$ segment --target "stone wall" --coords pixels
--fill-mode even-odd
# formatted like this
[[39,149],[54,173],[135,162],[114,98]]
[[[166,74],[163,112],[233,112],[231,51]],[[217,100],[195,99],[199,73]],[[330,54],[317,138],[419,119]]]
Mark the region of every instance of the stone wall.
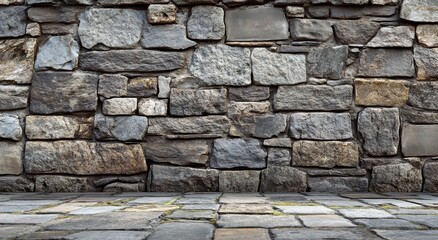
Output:
[[438,1],[428,0],[249,0],[158,0],[0,0],[0,165],[0,191],[217,191],[238,192],[273,191],[402,191],[438,191]]

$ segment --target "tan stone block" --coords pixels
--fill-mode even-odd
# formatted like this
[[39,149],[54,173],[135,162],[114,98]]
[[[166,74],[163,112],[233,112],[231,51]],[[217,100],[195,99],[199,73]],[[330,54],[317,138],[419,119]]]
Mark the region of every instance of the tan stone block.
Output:
[[355,79],[355,101],[356,105],[371,106],[403,106],[407,102],[409,95],[409,88],[407,85],[406,81],[399,80],[379,79],[361,79],[357,78],[359,79]]

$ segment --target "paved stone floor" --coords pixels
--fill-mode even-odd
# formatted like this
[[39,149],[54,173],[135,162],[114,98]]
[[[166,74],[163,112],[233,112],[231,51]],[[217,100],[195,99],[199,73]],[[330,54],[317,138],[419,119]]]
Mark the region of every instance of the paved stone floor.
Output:
[[56,193],[52,194],[32,193],[0,193],[0,239],[120,239],[124,240],[139,239],[157,240],[210,239],[222,240],[263,239],[396,239],[438,239],[438,194],[392,194],[356,193],[345,194],[311,193],[275,193],[269,194],[247,193],[236,194],[228,193],[95,193],[80,194],[74,193]]

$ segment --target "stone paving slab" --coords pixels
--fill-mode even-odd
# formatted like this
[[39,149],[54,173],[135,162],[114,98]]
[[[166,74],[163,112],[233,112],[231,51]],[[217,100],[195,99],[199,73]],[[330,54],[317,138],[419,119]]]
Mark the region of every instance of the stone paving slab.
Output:
[[384,239],[393,240],[436,240],[438,235],[438,230],[428,230],[424,231],[414,230],[408,230],[404,231],[396,230],[376,230],[376,233],[380,236],[386,238]]
[[303,222],[304,226],[313,228],[322,227],[355,227],[356,225],[349,220],[337,215],[302,215],[298,217],[302,222]]
[[220,228],[215,230],[214,239],[217,240],[255,240],[253,239],[262,240],[268,240],[272,239],[270,238],[268,229],[258,228]]
[[336,213],[332,209],[322,206],[275,206],[275,208],[277,208],[281,211],[286,214],[332,214]]
[[142,240],[146,238],[146,237],[150,235],[150,232],[142,231],[83,231],[77,233],[71,234],[64,237],[63,238],[63,239],[72,240],[93,240],[110,239],[131,240]]
[[400,219],[355,219],[354,221],[355,223],[364,225],[370,228],[377,229],[419,229],[423,227],[408,221]]

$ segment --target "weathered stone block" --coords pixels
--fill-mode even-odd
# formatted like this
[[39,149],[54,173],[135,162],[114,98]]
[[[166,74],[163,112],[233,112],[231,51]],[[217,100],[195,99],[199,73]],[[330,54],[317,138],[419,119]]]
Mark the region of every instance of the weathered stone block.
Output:
[[111,98],[113,99],[108,99],[104,101],[103,102],[102,110],[105,115],[134,115],[137,109],[137,98]]
[[228,117],[231,121],[232,125],[230,132],[230,135],[235,136],[252,136],[255,134],[257,117],[262,116],[268,113],[270,106],[270,102],[264,101],[266,102],[230,102],[228,106]]
[[79,48],[78,43],[74,40],[72,35],[65,35],[63,36],[52,36],[47,39],[42,45],[40,45],[35,64],[35,69],[39,70],[44,69],[67,70],[72,70],[77,67],[78,62]]
[[402,151],[404,156],[438,156],[438,125],[418,125],[404,124],[402,131]]
[[428,24],[421,24],[423,25],[418,25],[416,29],[416,33],[418,40],[420,44],[426,47],[438,47],[438,25]]
[[178,9],[177,8],[174,4],[169,4],[165,5],[161,4],[152,4],[148,6],[147,17],[148,22],[152,24],[162,24],[175,23],[176,21],[176,14]]
[[292,167],[273,166],[266,169],[262,170],[261,174],[261,178],[260,191],[263,192],[305,192],[307,188],[307,177],[305,173],[296,169]]
[[402,106],[406,104],[408,100],[409,96],[409,88],[407,82],[401,80],[381,79],[366,79],[356,78],[354,84],[355,82],[355,101],[356,105],[369,106]]
[[180,134],[225,134],[229,132],[230,127],[230,123],[227,117],[223,116],[206,116],[204,117],[175,118],[150,118],[149,124],[148,133],[152,135]]
[[36,73],[32,83],[32,87],[30,99],[30,110],[34,113],[46,114],[57,113],[66,113],[84,111],[92,111],[96,110],[97,104],[97,93],[98,75],[76,72],[72,73],[66,72],[42,72]]
[[85,178],[74,177],[66,176],[61,176],[43,175],[41,176],[36,176],[35,181],[35,191],[40,192],[91,192],[96,191],[92,183],[89,179]]
[[370,190],[378,192],[417,192],[421,191],[423,179],[422,178],[421,169],[413,167],[410,163],[401,163],[399,164],[393,164],[373,167],[372,174],[372,179],[370,185]]
[[169,0],[98,0],[98,4],[104,6],[110,6],[129,5],[137,5],[158,4],[162,3],[163,4],[168,3],[171,1]]
[[[291,152],[289,149],[279,148],[269,148],[268,151],[268,161],[267,163],[268,167],[273,166],[290,166],[291,164]],[[291,146],[290,144],[289,147]]]
[[222,39],[225,34],[224,11],[221,7],[211,6],[196,6],[191,9],[191,15],[187,23],[187,31],[189,38],[193,39],[202,40],[218,40]]
[[343,192],[368,192],[368,178],[346,177],[319,177],[315,178],[313,177],[308,179],[308,183],[310,191],[317,192],[332,192],[336,193]]
[[271,139],[267,139],[263,141],[264,146],[275,147],[291,148],[292,146],[292,142],[290,138],[273,138]]
[[[256,41],[279,40],[283,40],[289,38],[288,23],[282,9],[276,8],[249,8],[247,9],[238,9],[228,10],[225,17],[227,37],[227,41]],[[238,22],[240,24],[234,24]]]
[[204,114],[222,114],[226,112],[227,108],[227,104],[226,100],[227,96],[227,91],[225,88],[217,89],[200,89],[196,90],[188,89],[180,89],[172,88],[170,95],[170,107],[169,105],[171,115],[180,116],[203,115]]
[[0,114],[0,139],[7,139],[16,141],[20,141],[22,137],[22,130],[18,116],[14,115],[6,114]]
[[28,16],[32,21],[46,23],[50,22],[59,23],[72,23],[77,22],[79,13],[85,9],[82,7],[77,7],[69,6],[67,7],[33,7],[28,10]]
[[417,69],[417,80],[438,80],[438,48],[425,48],[418,46],[417,45],[414,49],[414,54],[415,62]]
[[266,159],[267,153],[263,148],[258,140],[252,139],[218,139],[214,141],[210,165],[213,168],[218,168],[227,169],[243,167],[250,168],[262,168],[266,167]]
[[220,1],[218,0],[174,0],[173,2],[177,5],[189,5],[206,4],[214,5],[216,4]]
[[377,34],[367,45],[369,47],[406,47],[408,48],[413,46],[413,42],[415,35],[414,28],[407,26],[398,26],[396,27],[385,27],[381,28]]
[[110,117],[99,114],[95,116],[94,127],[94,133],[97,140],[113,140],[115,139],[121,141],[141,141],[146,134],[148,123],[147,117],[139,116],[117,117]]
[[193,41],[188,39],[186,35],[186,29],[185,25],[179,24],[153,25],[146,23],[143,30],[143,34],[142,38],[140,42],[143,48],[161,49],[182,50],[195,46],[197,43]]
[[438,82],[418,82],[420,83],[415,83],[410,89],[409,95],[409,99],[408,103],[413,106],[416,107],[429,110],[438,110]]
[[78,24],[75,23],[71,24],[51,23],[42,23],[44,24],[40,24],[42,34],[49,35],[72,34],[77,34]]
[[336,166],[343,167],[357,167],[359,162],[359,152],[357,144],[353,142],[325,141],[297,141],[293,143],[293,149],[292,166],[304,166],[308,167],[310,166],[326,168],[332,168]]
[[[29,38],[29,39],[0,40],[0,69],[2,69],[0,73],[0,82],[10,82],[20,84],[27,84],[31,82],[32,75],[36,48],[37,43],[36,39]],[[1,20],[2,26],[4,23]]]
[[308,65],[308,70],[310,75],[314,77],[323,78],[340,79],[342,78],[348,56],[348,46],[335,46],[337,47],[318,48],[312,49],[309,54],[307,59]]
[[0,177],[0,191],[5,192],[30,192],[34,191],[34,182],[30,180],[23,177],[11,177],[7,176],[9,177]]
[[0,26],[0,38],[11,37],[18,37],[24,35],[26,32],[26,22],[27,18],[26,13],[27,7],[23,6],[14,6],[12,7],[0,7],[0,22],[2,23]]
[[438,162],[427,162],[424,166],[423,170],[424,180],[424,187],[423,191],[428,192],[438,192],[438,178],[436,173],[438,172]]
[[31,140],[56,139],[93,139],[93,117],[65,116],[26,116],[26,136]]
[[254,136],[260,138],[270,138],[274,136],[278,136],[278,135],[286,130],[287,122],[287,118],[285,115],[281,114],[275,114],[277,115],[272,115],[260,116],[256,117],[255,125],[255,129]]
[[22,86],[4,85],[0,85],[0,110],[12,110],[17,109],[26,108],[27,106],[29,91],[29,87],[27,86]]
[[53,173],[83,175],[114,174],[133,174],[147,171],[146,161],[142,149],[140,145],[127,145],[119,143],[94,143],[83,141],[60,141],[50,142],[28,141],[26,145],[24,166],[26,173],[34,174],[39,173]]
[[219,191],[222,192],[257,192],[259,187],[260,171],[221,171],[219,174]]
[[418,1],[416,0],[404,0],[401,7],[400,17],[407,20],[417,22],[438,22],[438,2],[431,0]]
[[144,98],[139,101],[138,106],[139,113],[140,115],[151,116],[166,116],[168,107],[167,106],[168,102],[167,98],[166,100],[162,100],[151,98]]
[[248,87],[230,88],[229,89],[229,97],[231,101],[249,102],[253,102],[266,100],[269,99],[270,95],[270,89],[269,87],[257,86],[252,85]]
[[438,124],[438,113],[436,112],[426,112],[420,109],[408,106],[404,106],[403,108],[400,108],[401,119],[405,122],[407,122],[417,124]]
[[138,77],[136,78],[130,79],[127,86],[127,96],[132,97],[148,97],[156,95],[158,91],[158,87],[157,78],[155,77]]
[[158,90],[159,90],[158,94],[158,98],[168,98],[170,95],[170,84],[172,79],[169,77],[159,76],[158,79]]
[[121,75],[104,74],[99,76],[99,81],[98,94],[106,98],[117,97],[126,96],[128,92],[128,78],[122,75]]
[[358,76],[377,77],[413,77],[415,74],[414,64],[412,51],[407,49],[406,50],[396,49],[387,49],[381,48],[373,49],[369,48],[361,51]]
[[292,137],[298,139],[330,140],[349,139],[353,137],[352,131],[351,120],[351,116],[347,113],[295,113],[290,115],[290,132]]
[[[23,172],[22,161],[23,153],[24,149],[23,147],[23,143],[19,142],[16,143],[12,142],[0,141],[0,175],[18,175]],[[1,179],[0,182],[1,184]]]
[[328,21],[309,19],[294,19],[290,21],[290,28],[291,36],[293,40],[308,40],[325,41],[329,39],[329,38],[333,36],[333,29]]
[[334,26],[335,33],[340,43],[345,44],[361,44],[365,45],[377,33],[380,27],[379,23],[366,20],[341,20],[336,22]]

